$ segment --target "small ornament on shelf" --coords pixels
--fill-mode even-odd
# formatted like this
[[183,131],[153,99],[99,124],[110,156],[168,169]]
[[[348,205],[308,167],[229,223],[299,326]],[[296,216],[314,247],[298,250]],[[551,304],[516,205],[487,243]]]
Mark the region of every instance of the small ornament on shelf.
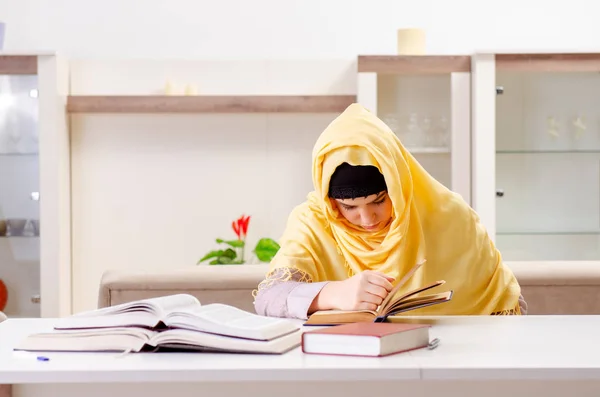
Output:
[[164,94],[168,96],[173,95],[175,95],[175,91],[174,84],[169,80],[166,81],[164,89]]
[[197,95],[197,89],[195,85],[193,84],[187,84],[185,88],[185,95],[188,96],[193,96]]
[[578,116],[574,119],[573,124],[574,128],[575,126],[575,137],[578,139],[582,136],[585,131],[587,127],[585,123],[585,117],[581,116]]
[[547,130],[548,134],[554,137],[558,137],[559,136],[558,129],[558,123],[555,117],[551,116],[547,118]]
[[397,29],[397,55],[425,55],[426,51],[426,32],[422,29],[412,28]]

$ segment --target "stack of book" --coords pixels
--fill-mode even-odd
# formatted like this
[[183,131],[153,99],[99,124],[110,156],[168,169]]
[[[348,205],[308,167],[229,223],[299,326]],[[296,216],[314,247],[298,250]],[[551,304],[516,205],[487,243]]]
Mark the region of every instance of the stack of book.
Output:
[[194,296],[186,294],[178,294],[168,296],[136,301],[82,313],[59,319],[50,332],[28,335],[14,350],[45,352],[112,352],[199,351],[210,352],[282,354],[300,345],[302,332],[301,325],[287,319],[265,317],[223,304],[212,304],[202,305]]

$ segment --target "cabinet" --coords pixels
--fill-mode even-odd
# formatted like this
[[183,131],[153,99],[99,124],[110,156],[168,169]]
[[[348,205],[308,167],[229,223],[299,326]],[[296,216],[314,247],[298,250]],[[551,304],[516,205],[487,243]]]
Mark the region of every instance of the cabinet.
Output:
[[40,263],[38,194],[39,190],[38,103],[38,83],[34,59],[22,57],[10,57],[0,69],[0,256],[0,278],[7,291],[8,298],[5,307],[0,307],[9,317],[40,317]]
[[469,204],[471,200],[471,158],[470,154],[471,124],[471,56],[370,56],[358,56],[357,70],[358,74],[357,93],[357,101],[379,117],[398,135],[403,144],[426,170],[439,181],[452,190],[460,194]]
[[573,261],[598,260],[600,253],[600,54],[583,54],[490,53],[474,55],[473,60],[473,205],[480,215],[506,261],[552,260]]
[[10,317],[55,317],[68,313],[70,305],[69,186],[69,169],[68,165],[69,139],[65,113],[66,95],[68,80],[65,69],[54,54],[14,54],[0,53],[0,276],[8,292],[8,299],[3,311]]

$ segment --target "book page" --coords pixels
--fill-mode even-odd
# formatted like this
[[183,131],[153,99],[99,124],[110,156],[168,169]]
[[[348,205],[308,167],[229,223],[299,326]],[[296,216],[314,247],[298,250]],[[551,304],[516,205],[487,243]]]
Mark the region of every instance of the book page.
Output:
[[170,327],[190,329],[199,331],[245,338],[265,340],[275,338],[299,329],[298,325],[288,319],[261,316],[227,305],[214,303],[199,307],[192,307],[185,310],[170,313],[165,319],[165,324]]
[[397,293],[406,283],[414,274],[425,262],[425,261],[416,264],[398,283],[390,292],[377,310],[378,315],[386,313],[389,305],[392,303],[392,300]]
[[396,298],[387,306],[386,310],[380,313],[384,315],[387,314],[399,305],[410,300],[410,297],[420,293],[439,286],[445,284],[445,280],[441,280],[430,284],[406,293]]
[[75,314],[75,315],[59,319],[55,327],[57,329],[76,329],[98,327],[133,326],[142,327],[154,327],[172,311],[185,310],[192,308],[201,306],[199,301],[194,296],[186,294],[175,294],[175,295],[153,298],[126,303],[104,308]]
[[350,323],[359,322],[373,322],[377,316],[376,311],[362,310],[353,311],[335,310],[325,310],[323,311],[317,311],[310,316],[304,324],[309,326],[320,325],[329,325]]
[[122,351],[130,350],[133,351],[138,351],[151,339],[155,332],[137,328],[116,328],[112,329],[106,329],[74,331],[70,330],[66,331],[56,331],[34,334],[26,337],[14,350],[35,351],[53,351],[57,352],[74,351],[79,352]]
[[156,334],[148,343],[148,345],[172,349],[176,351],[183,350],[194,350],[208,352],[252,353],[277,354],[281,354],[290,350],[300,345],[302,332],[297,330],[279,338],[264,341],[241,338],[235,338],[213,334],[196,332],[182,329],[174,329]]
[[404,311],[413,310],[417,308],[423,307],[435,304],[447,302],[452,299],[453,291],[447,291],[441,293],[426,295],[427,296],[409,298],[405,300],[398,302],[390,308],[388,314],[393,315]]

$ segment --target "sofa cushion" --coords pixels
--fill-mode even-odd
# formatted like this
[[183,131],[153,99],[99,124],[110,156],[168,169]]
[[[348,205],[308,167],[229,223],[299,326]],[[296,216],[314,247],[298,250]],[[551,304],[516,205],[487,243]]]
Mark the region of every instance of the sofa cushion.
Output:
[[114,270],[105,272],[101,280],[98,307],[105,307],[136,300],[181,293],[191,294],[199,299],[202,304],[217,303],[228,304],[249,311],[254,312],[254,299],[252,293],[264,277],[268,269],[268,265],[220,265],[214,266],[201,265],[194,267],[155,271],[136,271]]

